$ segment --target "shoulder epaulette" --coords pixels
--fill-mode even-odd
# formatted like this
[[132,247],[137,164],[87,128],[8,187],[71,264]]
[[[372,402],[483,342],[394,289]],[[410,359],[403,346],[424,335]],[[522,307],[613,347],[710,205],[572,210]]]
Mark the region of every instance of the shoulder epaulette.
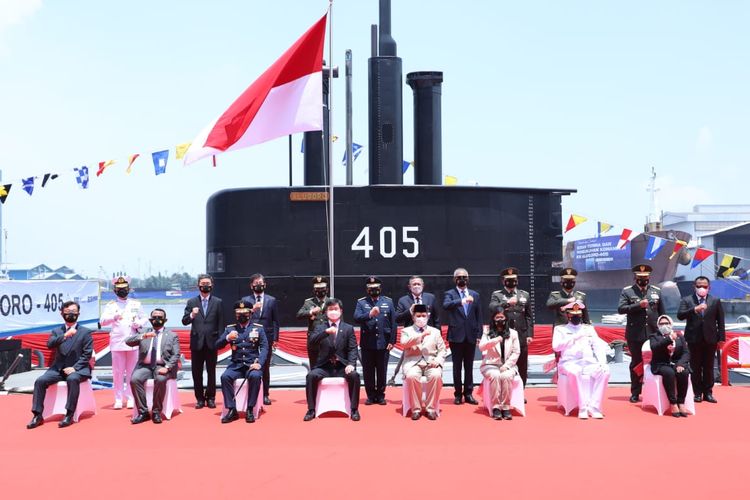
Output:
[[492,292],[493,295],[497,293],[502,293],[502,290],[496,290]]
[[362,296],[364,297],[359,297],[361,298],[357,299],[358,301],[367,299],[368,297],[366,296]]
[[632,285],[629,285],[625,287],[624,286],[623,291],[632,289]]
[[650,286],[656,290],[660,291],[661,290],[660,287],[653,285]]
[[263,325],[259,323],[258,323],[253,323],[253,326],[261,327],[262,329]]
[[229,324],[225,326],[227,327],[225,328],[236,328],[236,324]]
[[582,291],[578,291],[575,293],[577,293],[584,296],[586,295],[586,293]]

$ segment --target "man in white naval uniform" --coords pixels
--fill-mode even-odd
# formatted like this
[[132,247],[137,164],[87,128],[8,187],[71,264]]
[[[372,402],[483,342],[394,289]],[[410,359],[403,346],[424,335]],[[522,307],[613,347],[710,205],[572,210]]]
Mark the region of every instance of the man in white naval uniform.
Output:
[[148,323],[148,319],[143,315],[140,301],[128,298],[130,277],[120,276],[112,280],[117,299],[107,303],[102,313],[100,321],[102,327],[111,327],[110,336],[110,349],[112,360],[113,386],[115,395],[114,409],[121,409],[123,405],[123,392],[127,399],[127,408],[133,408],[134,402],[130,381],[132,373],[138,360],[138,347],[131,347],[124,343],[126,339],[137,333],[139,329]]
[[594,418],[601,419],[603,415],[601,410],[603,397],[610,375],[606,362],[606,352],[607,344],[599,338],[597,333],[592,325],[582,323],[582,312],[585,307],[583,303],[577,301],[564,307],[569,321],[564,325],[559,325],[554,328],[552,344],[553,350],[562,353],[557,367],[561,373],[574,378],[578,389],[578,398],[579,418],[584,419],[588,418],[589,414]]

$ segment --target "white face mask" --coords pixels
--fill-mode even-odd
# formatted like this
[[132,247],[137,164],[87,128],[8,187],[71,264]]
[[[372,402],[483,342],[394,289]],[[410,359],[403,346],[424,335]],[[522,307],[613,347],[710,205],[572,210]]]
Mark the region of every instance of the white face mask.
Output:
[[698,297],[705,298],[708,294],[708,289],[706,288],[696,288],[696,293]]
[[328,319],[333,322],[335,322],[339,320],[341,316],[341,311],[339,310],[328,310],[326,314]]
[[423,328],[427,325],[428,319],[425,317],[418,317],[414,319],[414,324],[419,328]]
[[668,325],[660,325],[658,329],[661,334],[666,336],[672,333],[672,326]]
[[410,289],[413,295],[417,296],[421,295],[421,294],[423,290],[423,286],[419,285],[412,285]]

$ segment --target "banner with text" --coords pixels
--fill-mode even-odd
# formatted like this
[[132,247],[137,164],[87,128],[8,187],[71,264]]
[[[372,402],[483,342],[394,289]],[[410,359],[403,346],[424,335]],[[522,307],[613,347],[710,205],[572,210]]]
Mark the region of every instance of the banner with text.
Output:
[[97,281],[77,280],[7,280],[1,282],[0,295],[0,338],[18,334],[47,331],[63,323],[60,313],[60,307],[66,301],[72,300],[78,302],[81,309],[78,323],[96,326],[100,312],[99,300],[100,302],[99,285]]
[[630,246],[620,249],[617,248],[621,236],[607,236],[605,237],[578,240],[574,242],[572,267],[580,271],[605,271],[627,269],[631,269],[631,253]]

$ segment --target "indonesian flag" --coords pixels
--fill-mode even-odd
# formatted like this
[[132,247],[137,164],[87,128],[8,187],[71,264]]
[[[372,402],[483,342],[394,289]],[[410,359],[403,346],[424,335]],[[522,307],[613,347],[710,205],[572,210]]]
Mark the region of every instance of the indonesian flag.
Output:
[[216,120],[209,124],[193,141],[184,158],[184,164],[189,164],[206,157],[243,148],[293,133],[323,129],[322,93],[322,63],[326,23],[326,16],[323,16],[231,104],[229,108]]
[[588,220],[586,217],[578,215],[571,214],[565,230],[564,232],[566,233],[574,228],[579,225]]

